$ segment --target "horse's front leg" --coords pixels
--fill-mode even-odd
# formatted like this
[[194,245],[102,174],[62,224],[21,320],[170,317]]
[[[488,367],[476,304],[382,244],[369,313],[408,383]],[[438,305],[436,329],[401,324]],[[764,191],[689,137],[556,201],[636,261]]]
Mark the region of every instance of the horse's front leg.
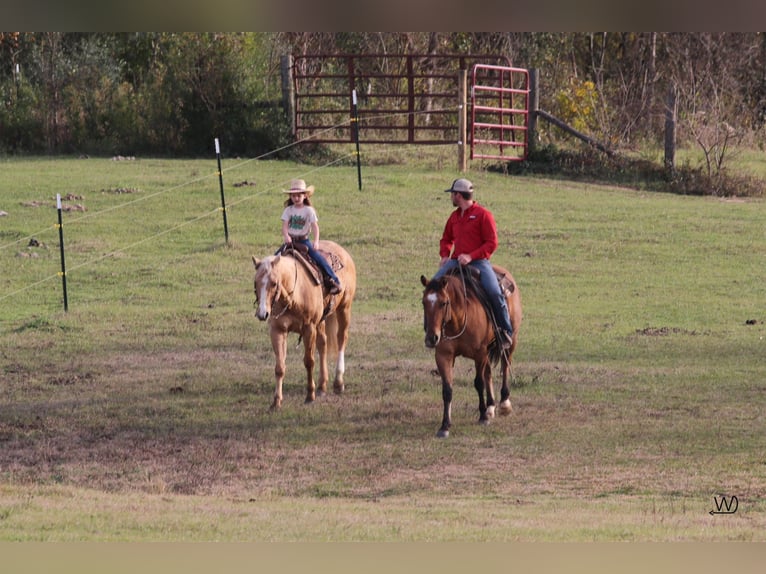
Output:
[[313,371],[315,363],[314,353],[315,349],[317,335],[316,330],[313,326],[308,326],[303,329],[302,335],[304,346],[304,365],[306,370],[307,382],[305,403],[312,403],[315,399],[315,385],[313,375]]
[[319,357],[319,376],[316,395],[320,397],[327,393],[327,383],[329,378],[327,360],[327,337],[324,321],[318,327],[316,333],[316,346]]
[[[491,368],[487,357],[483,357],[475,360],[475,365],[476,375],[474,381],[474,386],[477,392],[479,399],[479,424],[489,424],[489,417],[494,417],[494,402],[491,392]],[[488,404],[491,404],[491,412],[488,412]],[[487,402],[485,402],[485,389],[487,392]]]
[[454,359],[450,356],[439,356],[437,352],[436,362],[438,370],[441,376],[442,382],[443,416],[441,426],[436,435],[439,438],[448,438],[449,432],[451,425],[451,407],[453,387],[453,365]]
[[272,405],[271,403],[270,410],[274,411],[281,408],[282,400],[283,396],[282,389],[286,368],[287,338],[287,332],[282,331],[272,328],[270,333],[272,345],[275,355],[275,390]]

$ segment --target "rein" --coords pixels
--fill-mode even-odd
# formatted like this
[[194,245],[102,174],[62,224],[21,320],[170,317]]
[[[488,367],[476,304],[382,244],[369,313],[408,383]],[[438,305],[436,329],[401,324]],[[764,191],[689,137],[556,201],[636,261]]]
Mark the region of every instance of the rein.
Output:
[[[445,333],[445,329],[447,321],[446,314],[442,321],[442,336],[441,340],[454,340],[462,336],[466,329],[467,325],[467,291],[463,266],[460,266],[460,275],[463,287],[464,305],[464,310],[463,325],[460,331],[455,336],[447,336]],[[451,306],[451,301],[448,295],[447,300],[447,305]]]

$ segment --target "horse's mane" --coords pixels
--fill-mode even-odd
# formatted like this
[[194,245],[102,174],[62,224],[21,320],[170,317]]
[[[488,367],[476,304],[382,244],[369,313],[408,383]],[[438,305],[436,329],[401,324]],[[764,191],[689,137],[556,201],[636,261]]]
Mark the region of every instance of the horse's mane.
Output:
[[[464,293],[467,299],[471,299],[478,300],[477,289],[477,281],[470,273],[463,275],[461,274],[465,273],[459,270],[455,270],[442,277],[442,279],[447,280],[451,279],[459,281],[461,285],[466,288],[459,290]],[[437,291],[442,289],[441,279],[431,279],[426,286],[426,290],[431,291]]]
[[441,290],[442,286],[438,280],[432,279],[431,279],[426,286],[426,291],[436,291]]

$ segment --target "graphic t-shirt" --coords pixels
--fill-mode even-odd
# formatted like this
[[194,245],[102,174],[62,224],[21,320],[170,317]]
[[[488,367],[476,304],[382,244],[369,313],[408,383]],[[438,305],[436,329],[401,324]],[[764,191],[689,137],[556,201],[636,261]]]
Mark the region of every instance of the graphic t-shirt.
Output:
[[288,222],[288,233],[292,236],[304,236],[309,235],[313,222],[318,222],[318,218],[316,212],[312,206],[301,205],[297,207],[290,204],[283,212],[280,220]]

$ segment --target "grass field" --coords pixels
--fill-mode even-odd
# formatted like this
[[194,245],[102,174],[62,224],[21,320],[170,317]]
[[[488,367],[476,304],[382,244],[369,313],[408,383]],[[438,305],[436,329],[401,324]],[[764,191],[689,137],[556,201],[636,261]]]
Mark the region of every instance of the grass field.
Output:
[[[450,160],[405,162],[362,167],[363,189],[358,191],[356,168],[349,163],[320,167],[287,162],[223,160],[230,244],[225,244],[215,161],[91,159],[1,160],[0,185],[0,335],[0,541],[766,541],[766,284],[766,215],[764,201],[677,196],[580,183],[507,176],[477,169],[469,173],[480,201],[495,212],[501,244],[493,260],[513,271],[522,293],[524,320],[514,366],[513,415],[479,427],[471,363],[459,359],[450,439],[435,439],[441,416],[441,391],[432,356],[423,346],[420,275],[436,271],[440,231],[452,207],[443,191],[457,175]],[[314,184],[323,237],[344,244],[356,261],[359,284],[346,363],[346,393],[304,405],[304,376],[295,335],[290,338],[284,409],[267,413],[273,391],[273,358],[265,325],[254,319],[251,255],[262,256],[277,248],[284,187],[293,176]],[[55,194],[64,196],[64,238],[69,311],[64,313]],[[723,498],[738,503],[735,513],[710,515]]]

